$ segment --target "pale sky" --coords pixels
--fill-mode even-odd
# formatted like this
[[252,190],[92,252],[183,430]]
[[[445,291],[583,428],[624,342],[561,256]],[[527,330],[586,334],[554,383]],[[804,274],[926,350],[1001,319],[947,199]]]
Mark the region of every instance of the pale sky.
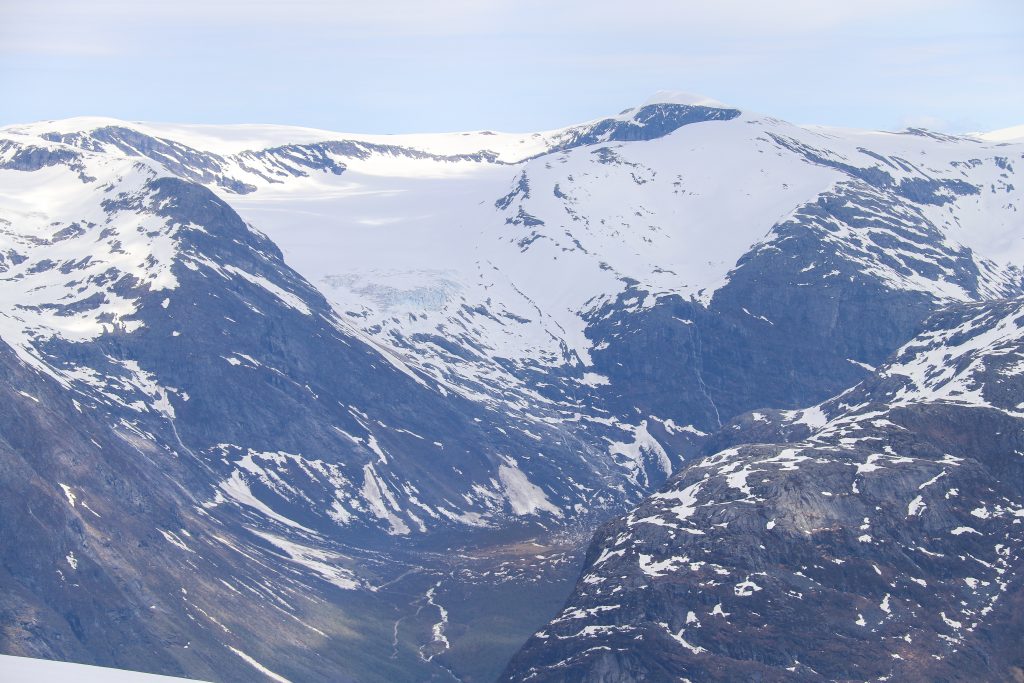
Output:
[[130,120],[212,123],[281,123],[371,133],[491,129],[517,131],[543,130],[611,114],[641,102],[657,90],[682,90],[795,122],[889,129],[917,125],[950,132],[990,130],[1024,123],[1024,0],[700,0],[613,1],[609,0],[395,0],[270,2],[257,0],[0,0],[0,124],[85,115],[110,116]]

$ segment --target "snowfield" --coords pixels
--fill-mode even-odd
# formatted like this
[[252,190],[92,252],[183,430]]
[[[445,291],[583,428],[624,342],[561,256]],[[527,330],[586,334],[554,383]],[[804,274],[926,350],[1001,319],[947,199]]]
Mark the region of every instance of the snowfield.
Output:
[[0,677],[6,683],[185,683],[194,679],[177,678],[123,670],[62,662],[0,655]]

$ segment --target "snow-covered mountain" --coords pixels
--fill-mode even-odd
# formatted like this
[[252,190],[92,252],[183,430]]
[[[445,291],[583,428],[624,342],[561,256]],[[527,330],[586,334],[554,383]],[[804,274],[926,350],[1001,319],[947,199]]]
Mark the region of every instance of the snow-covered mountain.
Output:
[[[938,309],[1024,295],[1024,241],[1015,169],[1024,163],[1024,145],[915,130],[885,133],[802,127],[700,98],[663,94],[605,119],[537,134],[474,133],[374,137],[274,126],[189,126],[81,118],[0,128],[0,359],[5,378],[0,446],[14,465],[0,475],[5,504],[4,624],[45,623],[6,630],[1,650],[219,680],[247,680],[263,669],[290,680],[488,679],[569,592],[580,545],[596,524],[633,506],[723,435],[719,428],[751,410],[780,411],[816,404],[866,379]],[[28,530],[46,542],[24,553]],[[25,510],[22,500],[37,500],[47,516]]]
[[692,461],[665,487],[627,515],[602,528],[590,549],[583,575],[566,607],[514,660],[505,677],[513,681],[844,680],[1015,680],[1024,662],[1019,644],[1024,634],[1020,608],[1024,570],[1021,552],[1024,500],[1019,487],[1024,468],[1024,298],[989,303],[953,306],[935,315],[923,331],[864,382],[825,403],[804,410],[757,412],[739,418],[721,437],[737,444]]

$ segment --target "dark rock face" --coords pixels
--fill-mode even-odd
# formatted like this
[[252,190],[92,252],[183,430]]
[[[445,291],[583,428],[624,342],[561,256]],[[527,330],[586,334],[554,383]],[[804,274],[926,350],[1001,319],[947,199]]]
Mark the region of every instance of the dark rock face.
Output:
[[[122,425],[111,425],[103,411],[69,398],[64,388],[28,369],[6,347],[0,350],[0,463],[0,483],[6,493],[0,501],[0,616],[5,626],[0,635],[0,647],[6,653],[72,661],[218,681],[252,681],[258,674],[238,653],[269,664],[277,674],[296,680],[349,680],[369,656],[380,678],[360,675],[359,680],[398,680],[416,667],[414,653],[402,652],[393,660],[375,648],[392,628],[334,584],[303,574],[290,556],[258,534],[271,530],[267,525],[245,521],[227,511],[203,507],[207,468],[180,445],[175,451]],[[354,558],[321,548],[319,557],[336,563],[339,578]],[[344,626],[350,618],[363,622],[363,635],[354,642]],[[316,634],[324,652],[307,637]]]
[[948,179],[938,180],[927,177],[906,178],[897,182],[885,167],[896,171],[913,169],[918,170],[913,164],[898,158],[890,159],[864,149],[858,150],[880,160],[884,166],[860,167],[832,159],[811,148],[792,139],[776,135],[772,137],[781,145],[804,156],[813,163],[834,168],[862,181],[876,189],[893,191],[900,196],[920,204],[932,204],[941,205],[952,201],[957,196],[980,194],[981,188],[959,179]]
[[[107,211],[153,213],[177,227],[181,262],[174,270],[180,285],[170,293],[143,294],[136,320],[143,324],[137,332],[108,334],[88,344],[52,339],[42,349],[69,371],[84,366],[109,377],[125,377],[124,364],[134,363],[161,385],[176,388],[167,395],[171,415],[149,408],[131,422],[175,451],[184,445],[209,463],[220,478],[206,483],[207,496],[215,497],[221,484],[236,475],[249,484],[259,500],[311,529],[334,534],[342,517],[349,538],[362,527],[370,540],[383,530],[401,534],[449,526],[463,513],[495,514],[513,522],[512,510],[494,508],[496,497],[472,490],[472,484],[494,478],[508,465],[504,453],[525,453],[519,465],[532,481],[545,482],[536,495],[552,499],[545,511],[557,514],[570,504],[552,483],[571,480],[595,489],[611,475],[600,461],[591,461],[565,442],[561,428],[538,426],[541,438],[500,430],[504,422],[477,404],[457,396],[445,396],[410,371],[400,369],[342,325],[321,295],[284,264],[275,245],[246,227],[228,206],[203,188],[174,178],[154,179],[142,193],[106,204]],[[141,392],[112,399],[81,386],[115,421],[123,419],[124,405],[135,400],[150,402]],[[385,507],[367,507],[365,486],[378,487]],[[219,330],[216,335],[198,334],[196,330]],[[404,497],[413,496],[419,502],[409,506]],[[546,446],[535,457],[538,439]],[[307,466],[314,460],[328,470]],[[249,464],[254,451],[259,465]]]
[[741,112],[737,109],[667,103],[658,103],[644,106],[638,109],[629,120],[606,119],[574,132],[570,139],[552,148],[549,152],[556,152],[583,146],[611,142],[648,141],[663,137],[686,125],[711,121],[727,121],[738,117]]
[[[592,543],[578,587],[561,614],[528,642],[506,671],[505,681],[836,680],[1017,680],[1024,666],[1024,620],[1019,609],[1024,569],[1021,553],[1024,506],[1019,484],[1024,473],[1024,422],[1021,360],[1024,356],[1024,301],[1016,299],[980,306],[957,306],[938,314],[888,364],[859,386],[812,410],[748,414],[725,430],[735,445],[690,463],[663,489],[625,517],[604,526]],[[765,435],[779,444],[750,442]]]
[[[976,298],[1017,295],[1022,291],[1019,271],[995,282],[982,276],[970,250],[946,243],[936,227],[927,222],[913,203],[853,181],[799,209],[793,217],[776,226],[770,239],[744,256],[707,306],[675,296],[659,298],[652,307],[638,311],[627,302],[643,299],[645,291],[633,287],[591,315],[588,336],[608,346],[594,353],[594,369],[611,378],[617,393],[607,398],[619,411],[638,407],[642,413],[663,416],[710,433],[732,418],[757,408],[795,408],[822,400],[858,382],[915,333],[941,302],[934,293],[915,287],[893,286],[908,278],[952,284]],[[854,236],[834,239],[839,231],[849,231]]]
[[26,145],[8,140],[0,140],[0,168],[27,172],[31,172],[52,166],[64,165],[76,171],[84,182],[91,180],[84,172],[84,168],[79,154],[71,149],[51,149],[30,145]]

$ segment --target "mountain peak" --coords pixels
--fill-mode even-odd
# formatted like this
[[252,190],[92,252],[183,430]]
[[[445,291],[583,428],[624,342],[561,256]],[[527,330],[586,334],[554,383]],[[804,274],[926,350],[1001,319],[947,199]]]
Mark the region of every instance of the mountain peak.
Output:
[[659,90],[646,100],[641,106],[645,106],[655,104],[678,104],[692,106],[701,106],[719,108],[725,108],[727,105],[715,99],[698,94],[671,90]]

